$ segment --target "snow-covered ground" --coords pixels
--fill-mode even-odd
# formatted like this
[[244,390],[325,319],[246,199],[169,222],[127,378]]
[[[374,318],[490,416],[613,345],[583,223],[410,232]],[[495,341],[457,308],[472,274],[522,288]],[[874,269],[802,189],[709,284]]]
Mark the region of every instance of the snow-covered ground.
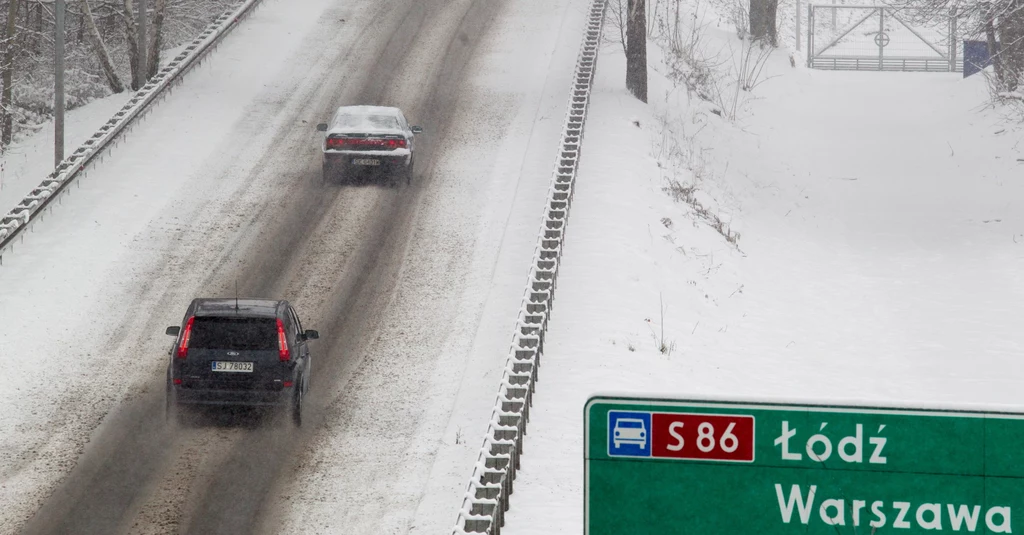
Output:
[[[49,122],[37,131],[12,144],[0,159],[0,214],[6,214],[34,188],[38,186],[54,168],[54,132],[53,123]],[[133,95],[131,90],[93,101],[81,107],[68,111],[65,118],[65,155],[70,154],[113,116]]]
[[[1024,408],[1020,390],[1024,333],[1017,326],[1024,315],[1024,135],[1020,125],[1004,124],[998,113],[984,107],[988,95],[982,79],[949,74],[853,73],[811,71],[791,65],[782,50],[769,62],[766,80],[732,123],[715,114],[665,79],[660,50],[651,44],[650,106],[631,98],[625,90],[622,49],[605,46],[600,59],[554,311],[514,495],[504,534],[580,533],[583,529],[583,406],[590,395],[609,392],[646,396],[920,404],[931,406]],[[723,223],[720,234],[686,199],[687,194]],[[711,29],[712,46],[726,47],[732,35]],[[738,235],[735,245],[724,238]]]

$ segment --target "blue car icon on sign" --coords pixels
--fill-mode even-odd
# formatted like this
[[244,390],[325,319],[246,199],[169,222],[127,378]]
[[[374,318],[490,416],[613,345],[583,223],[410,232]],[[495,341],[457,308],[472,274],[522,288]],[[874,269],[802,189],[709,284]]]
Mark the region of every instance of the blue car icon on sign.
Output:
[[609,423],[608,452],[609,456],[649,457],[651,454],[651,413],[644,412],[608,411]]
[[613,442],[616,449],[620,448],[622,444],[635,444],[641,449],[645,449],[647,439],[646,435],[647,429],[644,420],[631,418],[620,418],[616,420],[614,431],[614,437]]

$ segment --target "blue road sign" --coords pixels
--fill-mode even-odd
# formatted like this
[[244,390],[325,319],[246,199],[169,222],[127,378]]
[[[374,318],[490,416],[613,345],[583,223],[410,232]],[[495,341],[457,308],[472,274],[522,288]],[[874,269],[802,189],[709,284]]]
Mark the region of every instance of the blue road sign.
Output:
[[[963,76],[965,78],[981,71],[992,64],[992,57],[989,53],[987,41],[969,40],[963,42],[964,59]],[[1000,43],[995,43],[995,54],[999,53]]]
[[651,441],[651,412],[615,411],[608,411],[608,456],[645,457],[650,457],[652,448]]

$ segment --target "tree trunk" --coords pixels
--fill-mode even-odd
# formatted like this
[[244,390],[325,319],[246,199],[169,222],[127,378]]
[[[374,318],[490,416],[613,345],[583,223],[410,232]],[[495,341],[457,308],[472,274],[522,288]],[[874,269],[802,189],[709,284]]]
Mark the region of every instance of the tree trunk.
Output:
[[[86,26],[87,26],[84,13],[79,16],[79,20],[78,29],[76,35],[76,41],[81,44],[85,39]],[[95,24],[95,21],[92,23]]]
[[[27,2],[23,4],[23,15],[18,15],[23,17],[22,27],[27,30],[31,30],[33,26],[32,21],[33,10],[31,5]],[[36,50],[36,48],[40,34],[30,31],[23,36],[23,43],[26,49]],[[22,11],[22,7],[19,7],[18,11]]]
[[154,77],[159,71],[160,50],[162,45],[162,28],[164,21],[164,17],[166,4],[166,0],[156,0],[154,8],[154,16],[153,25],[151,30],[153,35],[148,52],[147,68],[148,67],[147,79]]
[[13,133],[12,100],[12,88],[13,80],[15,40],[17,29],[16,19],[17,13],[17,0],[10,0],[7,19],[6,32],[6,44],[4,52],[4,62],[2,70],[3,86],[2,95],[0,95],[0,123],[0,142],[4,151],[11,144]]
[[997,47],[995,20],[996,16],[991,2],[985,2],[982,6],[987,43],[987,50],[990,61],[994,68],[999,88],[1005,87],[1005,82],[1004,75]]
[[1024,0],[1010,0],[999,21],[1000,47],[1000,59],[1004,72],[1005,87],[1007,91],[1016,91],[1024,80]]
[[105,35],[111,35],[120,30],[117,20],[117,14],[108,13],[102,16],[101,21],[96,24],[101,27],[101,32]]
[[35,38],[35,42],[36,52],[41,54],[43,51],[44,39],[42,38],[44,30],[43,29],[43,7],[41,3],[37,3],[34,10],[36,15],[35,22],[35,28],[37,35]]
[[630,0],[627,16],[626,79],[626,87],[634,96],[646,104],[648,99],[647,57],[646,53],[647,39],[645,5],[645,0]]
[[97,26],[90,5],[89,0],[83,0],[85,20],[89,27],[90,35],[105,76],[113,93],[120,93],[124,91],[124,87],[115,70],[108,50]]
[[777,31],[776,24],[778,5],[778,0],[750,0],[749,21],[750,34],[752,40],[770,44],[773,46],[777,46]]
[[134,12],[132,0],[123,0],[124,10],[124,21],[125,25],[129,59],[131,71],[131,89],[138,90],[141,86],[138,82],[141,78],[139,71],[140,64],[137,20]]

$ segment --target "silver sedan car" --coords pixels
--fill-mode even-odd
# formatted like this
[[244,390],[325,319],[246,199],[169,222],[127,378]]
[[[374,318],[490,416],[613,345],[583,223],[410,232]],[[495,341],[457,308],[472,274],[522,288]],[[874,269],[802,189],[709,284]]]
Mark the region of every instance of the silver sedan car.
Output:
[[329,123],[318,124],[318,130],[325,133],[322,145],[324,182],[354,178],[360,170],[381,172],[392,181],[403,179],[409,184],[413,175],[415,148],[415,134],[422,133],[422,128],[409,125],[401,110],[394,107],[372,106],[345,106],[338,109]]

